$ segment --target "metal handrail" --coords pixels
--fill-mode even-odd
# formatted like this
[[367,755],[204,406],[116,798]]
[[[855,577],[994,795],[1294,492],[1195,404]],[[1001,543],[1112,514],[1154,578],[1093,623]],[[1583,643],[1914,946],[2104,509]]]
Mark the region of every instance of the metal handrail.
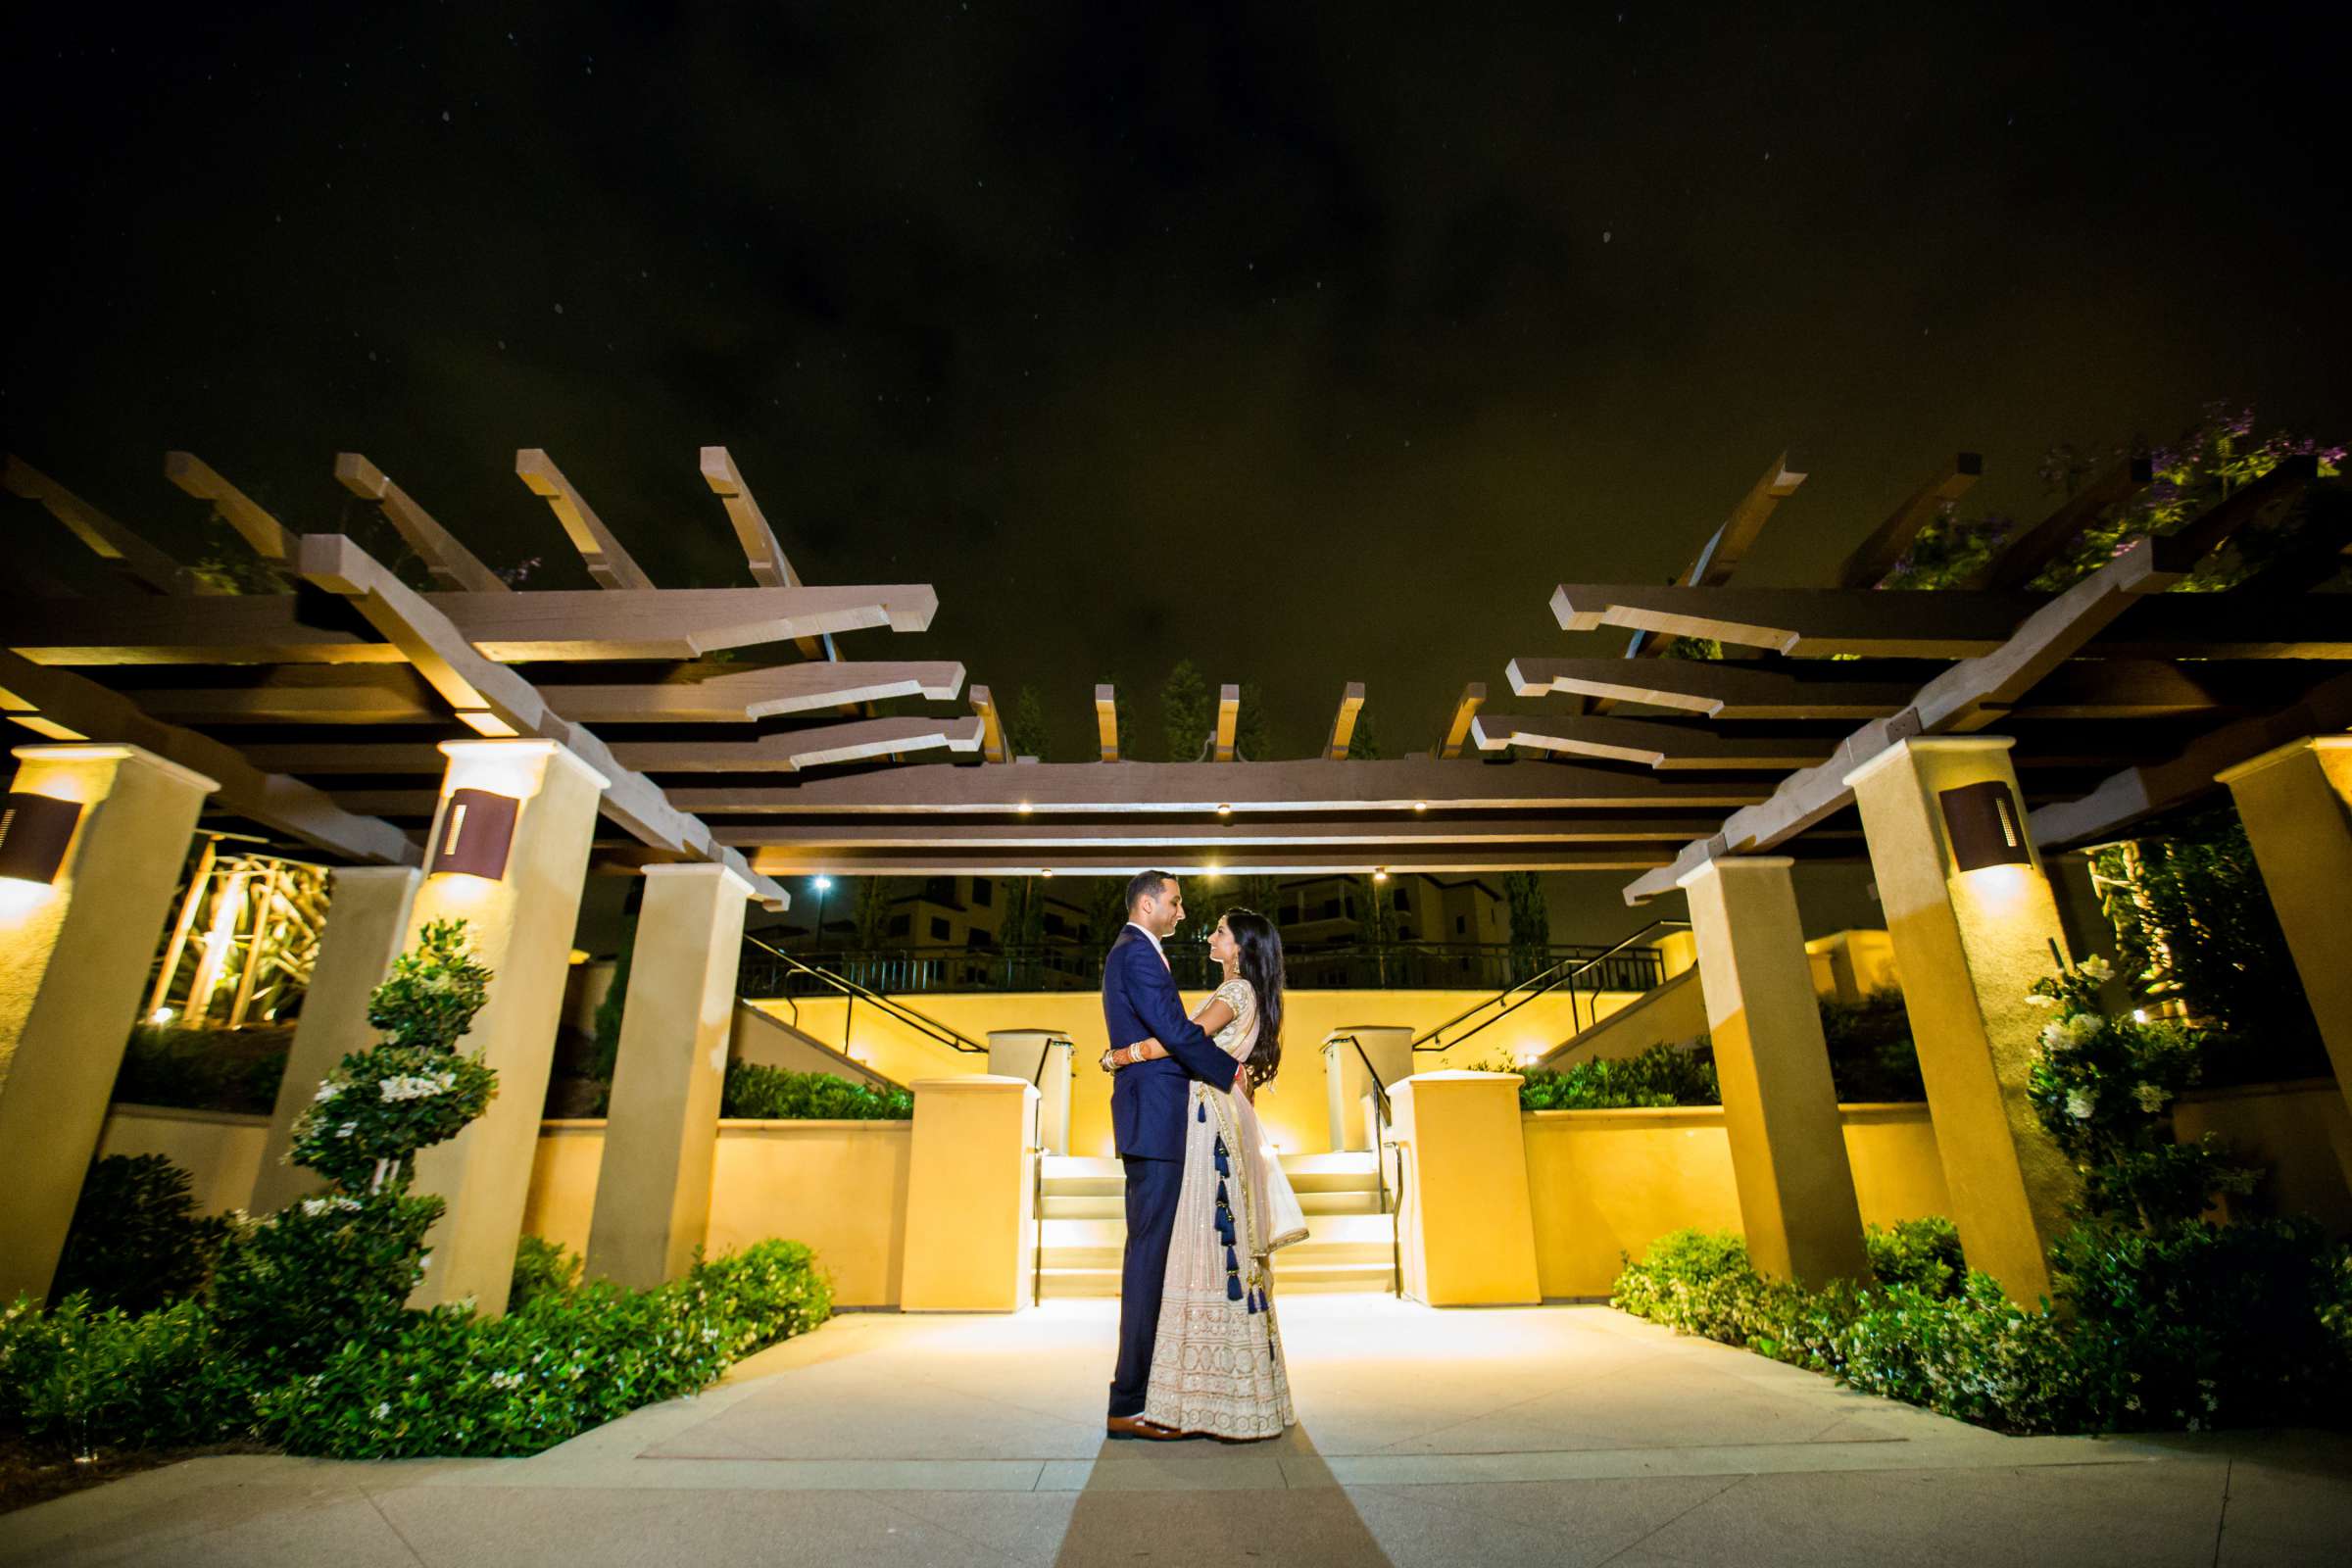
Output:
[[1378,1199],[1382,1211],[1390,1216],[1392,1223],[1392,1257],[1393,1295],[1402,1298],[1401,1251],[1399,1231],[1403,1193],[1403,1169],[1400,1157],[1398,1196],[1396,1208],[1390,1206],[1386,1179],[1385,1151],[1396,1146],[1385,1136],[1393,1126],[1392,1103],[1385,1084],[1356,1035],[1334,1035],[1327,1037],[1327,1043],[1345,1040],[1356,1053],[1373,1087],[1375,1125],[1372,1138]]
[[943,1023],[854,981],[806,962],[748,933],[743,939],[746,944],[759,949],[794,971],[835,989],[855,1002],[862,1000],[899,1022],[935,1041],[960,1053],[987,1055],[987,1049]]
[[[1653,931],[1690,928],[1688,920],[1656,919],[1596,955],[1582,958],[1566,958],[1544,971],[1491,996],[1414,1039],[1411,1049],[1416,1052],[1438,1052],[1451,1049],[1562,985],[1570,986],[1572,1033],[1582,1028],[1574,982],[1642,941]],[[1454,1040],[1434,1044],[1447,1030],[1489,1008],[1495,1011]],[[1514,1001],[1508,1000],[1521,991],[1527,993]]]

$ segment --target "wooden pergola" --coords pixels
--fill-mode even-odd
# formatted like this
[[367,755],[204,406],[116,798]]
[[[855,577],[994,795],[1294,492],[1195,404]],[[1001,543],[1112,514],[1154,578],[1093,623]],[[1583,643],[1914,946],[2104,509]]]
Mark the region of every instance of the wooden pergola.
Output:
[[[1806,855],[1860,855],[1844,773],[1897,738],[1998,728],[2015,737],[2038,837],[2048,847],[2090,842],[2212,788],[2212,773],[2276,742],[2352,723],[2352,621],[2341,596],[2312,591],[2343,567],[2345,501],[2307,459],[2291,461],[2171,537],[2142,543],[2058,596],[2023,588],[2096,514],[2147,480],[2129,464],[2087,487],[1959,591],[1896,594],[1875,586],[1980,466],[1964,454],[1906,498],[1819,589],[1747,589],[1730,581],[1768,518],[1803,480],[1778,460],[1668,587],[1561,586],[1551,604],[1562,630],[1627,629],[1623,658],[1516,659],[1504,673],[1514,693],[1571,699],[1507,714],[1485,710],[1486,685],[1467,684],[1429,751],[1392,761],[1347,760],[1365,687],[1347,683],[1319,756],[1296,761],[1241,760],[1235,742],[1241,693],[1223,687],[1202,762],[1122,762],[1114,691],[1095,688],[1100,762],[1049,763],[1011,757],[994,696],[954,662],[845,660],[838,639],[856,630],[925,630],[938,603],[929,585],[813,586],[801,579],[726,449],[706,447],[699,467],[746,555],[747,587],[661,589],[545,451],[517,452],[515,475],[551,512],[596,588],[514,589],[365,456],[341,454],[334,475],[395,530],[432,584],[419,587],[343,534],[297,532],[193,455],[169,454],[165,477],[212,507],[286,590],[226,594],[22,460],[9,458],[4,481],[115,569],[112,593],[26,592],[0,602],[0,711],[39,736],[131,742],[220,780],[207,811],[221,824],[333,864],[416,864],[452,738],[525,736],[558,741],[611,779],[595,859],[606,870],[679,859],[728,863],[774,903],[797,873],[1112,874],[1154,863],[1178,871],[1638,870],[1637,903],[1709,857],[1796,844]],[[2230,593],[2163,595],[2207,554],[2299,501],[2312,511],[2295,546]],[[1674,636],[1719,640],[1721,662],[1657,658]],[[893,698],[964,705],[961,712],[878,715]]]

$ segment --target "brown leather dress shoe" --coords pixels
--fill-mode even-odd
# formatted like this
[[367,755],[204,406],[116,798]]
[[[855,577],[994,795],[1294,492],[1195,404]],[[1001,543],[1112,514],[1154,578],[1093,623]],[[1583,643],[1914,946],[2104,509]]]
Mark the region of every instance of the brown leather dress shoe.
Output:
[[1151,1421],[1141,1415],[1108,1417],[1106,1421],[1106,1439],[1113,1440],[1176,1441],[1186,1436],[1175,1429]]

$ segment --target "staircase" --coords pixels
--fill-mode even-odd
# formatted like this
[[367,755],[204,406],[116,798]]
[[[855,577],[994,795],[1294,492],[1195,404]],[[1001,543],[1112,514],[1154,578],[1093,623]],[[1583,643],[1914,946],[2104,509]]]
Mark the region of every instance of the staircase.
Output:
[[[1389,1292],[1393,1282],[1394,1215],[1383,1211],[1375,1156],[1368,1152],[1280,1156],[1308,1220],[1309,1237],[1274,1254],[1276,1293]],[[1046,1298],[1117,1296],[1125,1238],[1123,1169],[1115,1157],[1046,1156],[1043,1161],[1041,1296]]]

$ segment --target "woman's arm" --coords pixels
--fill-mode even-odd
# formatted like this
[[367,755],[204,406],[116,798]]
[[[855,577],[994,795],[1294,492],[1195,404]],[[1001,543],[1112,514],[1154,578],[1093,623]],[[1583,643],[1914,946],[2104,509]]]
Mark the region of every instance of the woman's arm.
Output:
[[[1106,1059],[1106,1065],[1112,1068],[1141,1061],[1165,1058],[1169,1054],[1156,1038],[1148,1037],[1122,1052],[1111,1052]],[[1197,1024],[1212,1036],[1231,1022],[1236,1015],[1234,1008],[1221,998],[1212,997],[1191,1016]]]

